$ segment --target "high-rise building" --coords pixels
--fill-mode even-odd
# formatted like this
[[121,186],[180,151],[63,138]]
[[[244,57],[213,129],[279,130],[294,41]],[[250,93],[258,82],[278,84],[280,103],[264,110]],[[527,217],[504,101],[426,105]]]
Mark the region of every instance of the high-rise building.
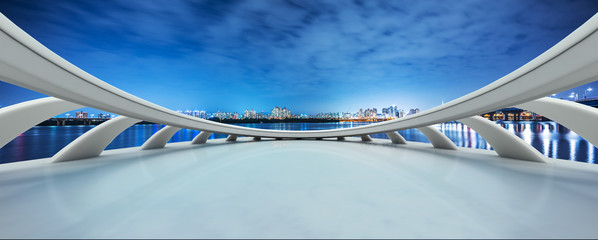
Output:
[[291,111],[285,107],[281,108],[277,107],[274,107],[271,112],[270,118],[280,119],[289,118],[291,117]]
[[415,114],[420,112],[420,109],[418,108],[414,108],[416,109],[410,109],[409,114],[410,115]]
[[252,110],[245,110],[243,118],[244,117],[246,119],[254,119],[258,118],[257,114],[255,110],[251,109]]
[[76,118],[88,118],[88,113],[86,112],[80,111],[82,112],[76,112]]

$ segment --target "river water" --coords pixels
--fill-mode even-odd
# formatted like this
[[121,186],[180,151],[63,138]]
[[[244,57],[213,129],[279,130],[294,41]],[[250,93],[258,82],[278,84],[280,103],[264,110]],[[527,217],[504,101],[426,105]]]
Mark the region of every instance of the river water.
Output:
[[[564,127],[554,122],[512,122],[506,121],[499,124],[523,139],[548,157],[581,162],[595,163],[598,158],[598,150],[592,145],[575,133]],[[4,147],[0,149],[0,163],[4,163],[51,157],[69,143],[95,126],[36,126],[19,136]],[[454,142],[457,146],[473,148],[492,149],[478,134],[461,123],[455,122],[438,124],[439,129]],[[345,128],[371,124],[370,122],[333,122],[331,123],[280,123],[234,124],[247,127],[282,130],[316,130]],[[111,149],[140,146],[154,133],[163,127],[162,125],[152,124],[150,125],[134,125],[119,135],[106,149]],[[200,131],[184,129],[175,134],[169,142],[191,141]],[[422,133],[414,129],[398,131],[408,141],[429,142]],[[228,135],[220,134],[213,134],[210,138],[224,138]],[[373,138],[387,138],[386,134],[374,134]]]

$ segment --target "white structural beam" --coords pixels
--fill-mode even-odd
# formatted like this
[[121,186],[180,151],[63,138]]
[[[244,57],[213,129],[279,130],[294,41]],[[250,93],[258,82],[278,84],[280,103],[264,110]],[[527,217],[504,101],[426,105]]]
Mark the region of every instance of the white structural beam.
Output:
[[447,137],[444,134],[434,127],[430,126],[424,126],[426,127],[422,127],[416,128],[424,134],[435,148],[454,150],[458,149],[457,148],[455,144]]
[[103,123],[91,129],[76,139],[53,156],[53,162],[61,162],[95,157],[99,156],[104,149],[123,131],[141,120],[120,116]]
[[150,137],[142,146],[141,149],[143,150],[154,149],[163,148],[170,139],[177,131],[181,130],[181,128],[177,127],[169,126],[165,126],[165,127],[161,129]]
[[201,131],[191,142],[191,144],[202,144],[206,143],[208,139],[213,133],[214,132],[205,131]]
[[271,137],[276,138],[303,138],[353,136],[388,132],[397,130],[421,127],[443,122],[459,119],[502,108],[516,105],[587,83],[594,81],[598,76],[598,55],[594,52],[598,44],[598,14],[591,18],[587,22],[554,46],[522,67],[486,86],[478,90],[450,102],[420,113],[398,119],[370,125],[343,129],[306,131],[281,131],[249,128],[219,123],[184,115],[136,97],[98,79],[68,62],[45,47],[15,25],[4,16],[0,14],[0,44],[3,48],[0,57],[0,79],[16,85],[76,103],[130,117],[188,129],[205,130],[232,135]]
[[63,100],[52,97],[47,97],[45,98],[37,99],[5,107],[0,109],[0,148],[7,144],[19,135],[38,124],[50,118],[62,113],[84,107],[78,104],[71,103]]
[[551,98],[546,97],[540,99],[517,105],[515,107],[531,111],[542,115],[568,128],[576,133],[595,146],[598,146],[598,128],[596,125],[598,122],[598,109],[575,102]]
[[397,132],[395,131],[391,131],[393,132],[386,132],[385,134],[391,139],[392,143],[399,144],[407,144],[406,140]]
[[473,129],[491,145],[499,156],[503,157],[536,162],[546,162],[545,157],[539,152],[520,138],[493,122],[479,116],[470,117],[458,120],[469,127]]

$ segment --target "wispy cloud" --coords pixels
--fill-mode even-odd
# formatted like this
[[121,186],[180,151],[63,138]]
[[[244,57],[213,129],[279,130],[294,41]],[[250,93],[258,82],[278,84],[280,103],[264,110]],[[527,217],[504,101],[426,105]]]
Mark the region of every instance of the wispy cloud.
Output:
[[[395,104],[406,108],[413,107],[428,108],[470,92],[513,70],[547,49],[590,17],[598,8],[598,3],[590,1],[521,1],[517,0],[489,1],[474,0],[466,1],[319,1],[271,0],[249,1],[80,1],[64,1],[2,2],[0,9],[49,47],[84,69],[102,77],[108,82],[140,96],[170,107],[195,107],[226,110],[286,104],[300,112],[350,109]],[[167,97],[177,92],[178,99]]]

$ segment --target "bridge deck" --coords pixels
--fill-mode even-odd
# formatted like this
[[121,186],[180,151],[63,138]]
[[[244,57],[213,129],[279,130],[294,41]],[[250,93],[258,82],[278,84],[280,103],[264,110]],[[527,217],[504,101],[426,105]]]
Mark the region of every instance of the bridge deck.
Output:
[[172,143],[164,149],[141,151],[135,148],[106,151],[100,158],[47,165],[48,159],[0,165],[0,237],[84,238],[137,237],[251,238],[288,237],[343,238],[424,237],[490,237],[494,238],[525,237],[547,238],[554,237],[598,237],[598,229],[594,226],[598,219],[598,166],[558,160],[545,164],[503,159],[491,151],[461,148],[457,151],[434,149],[428,144],[391,145],[388,140],[375,140],[371,143],[361,143],[358,138],[348,138],[346,142],[305,140],[248,142],[249,138],[239,138],[238,143],[228,143],[221,139],[211,140],[205,145],[191,146],[187,143]]

